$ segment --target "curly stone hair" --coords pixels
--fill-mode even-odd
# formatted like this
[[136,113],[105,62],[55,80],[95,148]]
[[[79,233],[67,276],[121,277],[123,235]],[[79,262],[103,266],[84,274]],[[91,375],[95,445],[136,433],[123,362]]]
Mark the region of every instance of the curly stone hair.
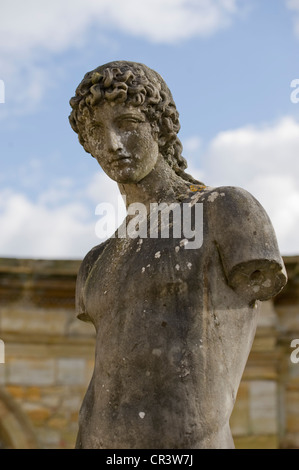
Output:
[[103,100],[120,103],[127,102],[131,105],[141,107],[154,131],[158,134],[159,151],[173,170],[184,179],[192,183],[200,183],[183,171],[187,168],[187,163],[182,154],[182,145],[177,136],[180,129],[179,116],[171,93],[165,82],[157,72],[140,63],[124,61],[115,61],[103,65],[87,73],[77,88],[75,96],[70,99],[72,110],[69,117],[71,127],[78,135],[79,141],[87,152],[90,153],[86,137],[86,120],[92,116],[93,107],[99,104]]

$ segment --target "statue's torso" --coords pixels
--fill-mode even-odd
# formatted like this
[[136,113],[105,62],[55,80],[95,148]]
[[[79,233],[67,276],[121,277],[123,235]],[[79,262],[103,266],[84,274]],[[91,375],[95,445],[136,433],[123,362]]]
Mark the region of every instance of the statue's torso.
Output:
[[[77,287],[77,313],[79,318],[92,321],[96,329],[96,351],[94,372],[80,412],[80,427],[76,446],[86,448],[224,448],[233,447],[229,426],[229,419],[242,375],[255,334],[258,302],[251,302],[251,294],[263,299],[269,298],[279,291],[284,283],[283,265],[270,221],[258,202],[242,189],[227,187],[205,193],[200,200],[203,204],[203,242],[201,247],[187,250],[182,237],[163,239],[147,238],[125,239],[113,238],[95,248],[86,256],[79,273]],[[262,272],[263,280],[260,285],[255,284],[256,274]],[[234,288],[230,287],[228,277],[234,284]]]
[[255,330],[256,311],[244,304],[234,291],[227,286],[217,250],[206,235],[203,245],[199,250],[186,249],[179,239],[156,240],[152,239],[132,240],[111,239],[95,263],[85,286],[85,306],[97,329],[95,368],[93,377],[82,408],[82,415],[89,417],[84,420],[84,438],[88,446],[107,448],[160,448],[197,448],[216,429],[225,428],[226,447],[232,445],[226,429],[243,369],[248,355]]

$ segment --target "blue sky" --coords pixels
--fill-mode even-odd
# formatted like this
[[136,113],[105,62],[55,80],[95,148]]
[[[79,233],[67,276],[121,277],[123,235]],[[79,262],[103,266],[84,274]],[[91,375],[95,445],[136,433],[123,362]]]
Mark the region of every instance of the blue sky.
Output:
[[299,89],[291,88],[291,82],[299,77],[299,0],[54,0],[50,2],[33,0],[0,0],[0,78],[5,86],[5,102],[0,98],[0,148],[1,162],[0,185],[0,256],[30,258],[82,258],[91,247],[101,242],[96,236],[95,228],[98,217],[94,211],[100,202],[117,202],[118,186],[103,173],[95,160],[83,150],[68,123],[69,100],[86,72],[104,63],[118,59],[130,60],[144,63],[161,74],[170,88],[180,113],[181,129],[179,135],[184,147],[183,154],[188,162],[188,172],[211,186],[225,185],[240,186],[251,192],[267,210],[275,229],[282,255],[299,254]]

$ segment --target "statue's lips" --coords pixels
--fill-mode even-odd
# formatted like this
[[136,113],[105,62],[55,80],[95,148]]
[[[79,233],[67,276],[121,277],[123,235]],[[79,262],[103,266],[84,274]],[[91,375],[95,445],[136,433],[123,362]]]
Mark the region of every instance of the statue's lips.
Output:
[[113,159],[111,163],[115,163],[122,162],[122,161],[127,162],[131,161],[131,157],[129,157],[125,155],[120,155],[122,156],[118,156],[118,157]]

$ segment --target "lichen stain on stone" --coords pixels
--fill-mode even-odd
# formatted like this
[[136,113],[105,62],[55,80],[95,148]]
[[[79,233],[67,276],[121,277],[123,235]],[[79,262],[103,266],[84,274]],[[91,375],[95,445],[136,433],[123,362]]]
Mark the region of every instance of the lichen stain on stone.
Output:
[[136,252],[140,252],[140,251],[142,247],[143,239],[139,239],[137,243],[138,246]]
[[207,200],[209,201],[207,202],[214,202],[217,198],[219,195],[219,193],[217,192],[212,192],[210,196],[209,196]]
[[214,202],[219,196],[224,197],[225,195],[225,193],[220,193],[216,191],[215,191],[211,193],[208,197],[207,201],[210,202]]
[[157,348],[156,348],[152,350],[152,354],[155,356],[160,357],[162,353],[161,349]]

